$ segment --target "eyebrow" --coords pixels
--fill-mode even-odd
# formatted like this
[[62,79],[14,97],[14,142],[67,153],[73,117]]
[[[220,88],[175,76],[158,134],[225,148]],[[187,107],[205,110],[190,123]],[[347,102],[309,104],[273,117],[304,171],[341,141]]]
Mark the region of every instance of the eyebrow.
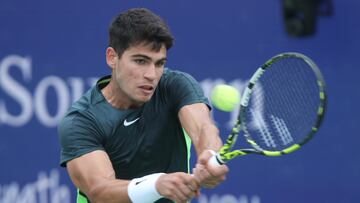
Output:
[[[132,55],[133,58],[140,57],[144,58],[148,60],[152,60],[152,58],[146,55],[140,54],[139,54]],[[164,61],[165,60],[166,62],[167,58],[165,57],[163,58],[162,58],[158,60],[157,59],[157,63],[159,61]]]

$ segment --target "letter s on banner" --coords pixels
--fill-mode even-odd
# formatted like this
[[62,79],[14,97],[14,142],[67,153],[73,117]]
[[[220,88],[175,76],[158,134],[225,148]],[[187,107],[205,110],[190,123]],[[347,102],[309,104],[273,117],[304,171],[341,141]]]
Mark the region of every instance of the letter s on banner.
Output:
[[14,127],[21,126],[28,122],[31,118],[33,112],[31,95],[24,86],[17,82],[10,76],[9,71],[10,67],[15,66],[19,68],[22,74],[23,79],[27,82],[31,80],[31,59],[28,57],[22,57],[15,55],[10,55],[0,62],[0,87],[21,106],[21,111],[19,115],[15,116],[6,111],[6,106],[5,102],[0,100],[0,123],[4,123]]

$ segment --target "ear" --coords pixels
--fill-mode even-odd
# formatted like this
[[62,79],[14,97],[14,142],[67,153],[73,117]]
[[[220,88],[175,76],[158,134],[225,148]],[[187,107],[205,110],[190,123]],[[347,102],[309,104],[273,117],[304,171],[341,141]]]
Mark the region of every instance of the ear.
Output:
[[106,50],[106,61],[108,65],[111,69],[114,69],[115,67],[116,61],[118,58],[117,52],[113,49],[115,48],[109,47]]

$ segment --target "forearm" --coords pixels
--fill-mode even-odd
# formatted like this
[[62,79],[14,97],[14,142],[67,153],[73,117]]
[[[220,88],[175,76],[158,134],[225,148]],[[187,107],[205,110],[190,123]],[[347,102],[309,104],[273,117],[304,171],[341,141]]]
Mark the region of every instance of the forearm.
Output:
[[179,118],[181,123],[185,130],[189,135],[193,143],[195,148],[198,155],[202,153],[205,150],[209,149],[217,151],[221,146],[222,142],[219,136],[219,131],[215,125],[210,115],[210,111],[206,105],[202,103],[197,103],[192,105],[184,106],[179,112]]
[[130,181],[127,180],[117,179],[108,155],[104,151],[100,150],[95,151],[91,152],[67,162],[67,170],[71,179],[75,186],[81,190],[89,198],[91,202],[99,203],[106,202],[126,203],[130,202],[127,192],[127,188]]
[[194,104],[187,106],[183,107],[180,111],[179,116],[181,123],[192,140],[197,153],[198,157],[197,163],[193,171],[194,176],[201,185],[205,187],[212,188],[221,183],[225,178],[225,174],[229,171],[226,165],[215,167],[208,164],[208,162],[212,154],[209,150],[217,151],[221,148],[222,144],[218,129],[211,118],[209,110],[204,104]]
[[124,180],[112,179],[114,180],[107,180],[94,186],[89,188],[89,190],[86,194],[90,200],[91,202],[98,203],[131,203],[131,202],[128,195],[128,185],[130,181]]
[[179,172],[170,174],[158,173],[151,174],[143,177],[124,182],[115,180],[111,182],[108,182],[103,185],[99,185],[91,194],[93,198],[90,198],[92,202],[111,202],[109,203],[117,202],[126,203],[130,202],[141,203],[152,203],[163,197],[179,202],[186,202],[195,196],[199,186],[194,177],[186,173]]
[[[130,203],[131,201],[137,203],[146,203],[153,202],[162,197],[158,192],[156,188],[156,183],[161,174],[151,174],[146,176],[133,179],[129,181],[129,180],[116,179],[115,173],[112,167],[112,165],[108,156],[104,151],[97,150],[72,160],[67,163],[67,169],[71,179],[75,186],[85,193],[91,202],[100,203],[104,202],[107,203]],[[143,196],[147,196],[146,202],[144,201]]]
[[154,173],[142,177],[133,179],[130,181],[113,180],[97,186],[91,193],[91,197],[94,202],[121,202],[128,203],[126,202],[143,203],[151,203],[163,197],[158,191],[157,186],[156,186],[159,178],[165,174],[163,173]]
[[194,175],[203,187],[208,188],[212,188],[216,186],[225,180],[225,174],[229,171],[226,165],[219,166],[215,167],[209,163],[209,159],[213,156],[213,152],[209,150],[218,151],[222,145],[221,140],[219,136],[219,131],[216,126],[209,124],[211,125],[204,125],[200,131],[199,140],[194,144],[198,155],[198,159],[194,169],[193,170]]
[[198,155],[202,153],[205,150],[211,150],[218,151],[222,145],[222,142],[219,135],[219,131],[217,127],[211,122],[206,122],[208,123],[203,123],[198,130],[198,132],[193,132],[199,135],[195,136],[194,135],[193,143],[195,148]]

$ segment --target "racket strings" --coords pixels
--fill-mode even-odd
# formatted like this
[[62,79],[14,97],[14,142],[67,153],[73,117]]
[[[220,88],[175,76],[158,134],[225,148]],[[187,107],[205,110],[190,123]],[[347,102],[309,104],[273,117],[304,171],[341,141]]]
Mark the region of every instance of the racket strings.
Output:
[[[283,75],[288,79],[285,84],[292,84],[287,86],[285,91],[290,93],[284,95],[291,98],[285,98],[280,100],[284,104],[280,107],[288,107],[289,111],[288,113],[295,112],[300,114],[294,114],[294,121],[299,124],[293,126],[307,126],[313,124],[313,120],[309,120],[309,118],[316,118],[316,109],[319,104],[319,98],[318,93],[317,80],[311,69],[305,61],[298,59],[292,59],[293,63],[287,60],[282,62],[285,64],[281,67],[293,67],[294,72],[291,77],[288,75]],[[292,102],[292,105],[286,105],[285,102]],[[288,108],[283,108],[281,109],[285,110]],[[285,71],[281,73],[285,73]]]
[[285,58],[270,65],[263,76],[258,81],[253,88],[253,92],[251,96],[248,109],[246,113],[246,119],[247,126],[244,130],[248,132],[257,144],[262,148],[266,150],[281,150],[295,143],[299,143],[309,134],[309,130],[314,124],[317,118],[317,111],[319,104],[319,89],[317,83],[317,79],[308,63],[301,59],[297,58]]

